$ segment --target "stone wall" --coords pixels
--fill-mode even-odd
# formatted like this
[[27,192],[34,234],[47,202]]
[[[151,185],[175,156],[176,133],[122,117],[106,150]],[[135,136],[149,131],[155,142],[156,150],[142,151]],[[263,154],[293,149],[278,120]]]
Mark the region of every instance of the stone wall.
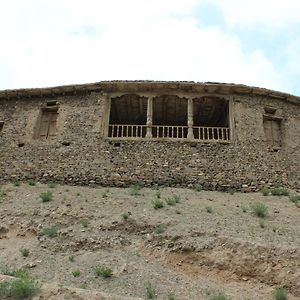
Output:
[[[41,98],[0,100],[0,120],[5,122],[0,137],[0,181],[36,179],[44,182],[53,181],[70,184],[91,185],[98,184],[110,186],[127,186],[136,182],[145,185],[191,186],[199,183],[209,189],[226,189],[233,187],[247,191],[255,190],[267,184],[288,186],[300,189],[300,106],[278,100],[255,96],[249,97],[234,95],[232,108],[235,138],[230,144],[153,141],[108,141],[101,133],[105,111],[106,96],[99,92],[92,92],[81,95],[52,97],[51,99],[59,102],[59,115],[57,125],[57,137],[51,140],[34,139],[40,108],[49,99]],[[276,114],[282,117],[282,146],[277,152],[267,145],[263,127],[264,106],[271,106],[277,109]]]

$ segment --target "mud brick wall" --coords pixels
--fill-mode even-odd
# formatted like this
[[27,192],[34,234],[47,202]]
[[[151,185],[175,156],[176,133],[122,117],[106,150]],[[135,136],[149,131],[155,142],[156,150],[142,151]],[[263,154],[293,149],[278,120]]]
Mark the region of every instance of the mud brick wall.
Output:
[[[233,103],[232,112],[234,128],[234,139],[230,144],[153,141],[109,141],[102,135],[106,98],[101,92],[91,92],[80,95],[50,97],[54,100],[59,102],[56,137],[49,140],[41,140],[34,138],[41,107],[50,99],[44,97],[34,98],[0,100],[0,121],[5,121],[0,137],[0,181],[23,180],[33,179],[45,182],[53,181],[70,184],[87,185],[127,186],[137,182],[144,185],[191,186],[201,183],[205,188],[227,190],[230,186],[247,191],[255,190],[267,184],[288,186],[300,190],[300,106],[280,100],[265,98],[261,96],[244,96],[232,95]],[[281,148],[275,151],[269,147],[266,141],[263,124],[264,106],[276,107],[276,114],[282,118],[281,128],[282,140]]]

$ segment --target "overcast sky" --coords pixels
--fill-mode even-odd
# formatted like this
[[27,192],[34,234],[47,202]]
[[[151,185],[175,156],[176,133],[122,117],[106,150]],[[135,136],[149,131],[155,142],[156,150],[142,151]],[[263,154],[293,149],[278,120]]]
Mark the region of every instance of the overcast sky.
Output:
[[103,80],[182,80],[224,82],[238,83],[268,88],[290,93],[300,96],[300,0],[131,0],[0,0],[0,89],[53,86],[58,85],[95,82]]

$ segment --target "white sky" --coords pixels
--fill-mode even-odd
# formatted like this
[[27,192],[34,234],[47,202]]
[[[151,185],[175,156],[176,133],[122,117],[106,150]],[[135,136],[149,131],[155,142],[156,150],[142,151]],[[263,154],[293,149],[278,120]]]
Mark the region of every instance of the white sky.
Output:
[[300,7],[300,0],[254,0],[250,1],[234,0],[118,0],[0,0],[0,89],[53,86],[57,85],[94,82],[104,80],[184,80],[230,82],[264,87],[300,95]]

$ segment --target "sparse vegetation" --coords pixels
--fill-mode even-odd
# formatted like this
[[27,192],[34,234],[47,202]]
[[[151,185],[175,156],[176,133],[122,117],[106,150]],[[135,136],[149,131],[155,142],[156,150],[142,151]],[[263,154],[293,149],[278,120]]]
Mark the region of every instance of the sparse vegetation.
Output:
[[76,194],[77,198],[78,197],[81,195],[78,191]]
[[58,233],[58,227],[54,225],[54,226],[44,228],[42,232],[42,234],[47,236],[51,238],[56,237]]
[[156,198],[159,199],[161,198],[161,193],[162,192],[158,191],[156,193]]
[[248,208],[244,206],[241,206],[242,212],[245,213],[248,211]]
[[145,284],[146,298],[148,299],[152,299],[156,298],[156,291],[150,282],[148,282]]
[[213,300],[229,300],[231,299],[227,296],[226,295],[224,292],[220,292],[216,294],[214,294],[208,299]]
[[130,195],[135,196],[136,196],[140,195],[141,187],[139,184],[134,184],[136,185],[132,185],[130,189]]
[[231,195],[234,195],[232,194],[236,193],[236,189],[234,188],[230,188],[226,191]]
[[30,179],[28,182],[28,185],[31,186],[35,186],[36,184],[34,180]]
[[24,257],[28,257],[30,252],[29,250],[25,248],[21,248],[20,251],[21,255]]
[[74,262],[75,261],[75,257],[72,255],[70,256],[68,257],[70,258],[68,258],[70,262]]
[[213,213],[213,211],[212,207],[208,206],[205,207],[207,213]]
[[291,195],[289,198],[290,201],[294,203],[294,204],[298,206],[299,204],[300,206],[300,195]]
[[77,277],[81,275],[81,271],[78,269],[74,271],[72,271],[72,275],[75,277]]
[[289,191],[285,188],[281,187],[275,187],[270,189],[270,193],[274,196],[287,196],[289,195]]
[[176,202],[174,198],[172,197],[167,197],[169,198],[165,198],[167,199],[165,200],[167,204],[167,205],[172,206],[176,205]]
[[42,192],[40,195],[41,200],[42,198],[42,202],[48,202],[52,200],[53,199],[53,195],[51,191],[45,191],[47,192]]
[[263,196],[268,196],[270,193],[270,189],[266,187],[262,188],[261,192]]
[[285,288],[279,287],[281,288],[276,288],[274,292],[275,298],[277,300],[284,300],[288,299],[288,292],[286,288]]
[[53,182],[49,182],[48,185],[49,188],[55,188],[56,186],[57,185]]
[[252,209],[255,215],[260,218],[264,218],[266,217],[268,208],[267,207],[264,203],[258,202],[257,202],[252,205]]
[[108,193],[109,191],[107,188],[102,194],[102,198],[107,198],[108,197]]
[[13,184],[15,187],[18,187],[22,184],[18,181],[14,181]]
[[175,300],[175,297],[173,293],[169,293],[167,296],[168,300]]
[[121,215],[123,220],[125,221],[128,220],[129,216],[130,215],[126,212]]
[[157,199],[155,199],[152,201],[154,209],[159,209],[164,207],[164,205],[163,201],[160,201],[162,200],[155,198]]
[[154,233],[157,234],[161,234],[166,230],[167,226],[166,224],[160,224],[154,228]]
[[197,183],[194,187],[194,190],[198,192],[201,192],[203,188],[202,189],[202,185],[198,184]]
[[89,223],[88,219],[81,219],[80,222],[81,226],[85,228],[87,228],[89,224]]
[[96,266],[94,269],[95,272],[98,277],[108,278],[112,276],[113,275],[113,271],[110,267],[102,266]]

